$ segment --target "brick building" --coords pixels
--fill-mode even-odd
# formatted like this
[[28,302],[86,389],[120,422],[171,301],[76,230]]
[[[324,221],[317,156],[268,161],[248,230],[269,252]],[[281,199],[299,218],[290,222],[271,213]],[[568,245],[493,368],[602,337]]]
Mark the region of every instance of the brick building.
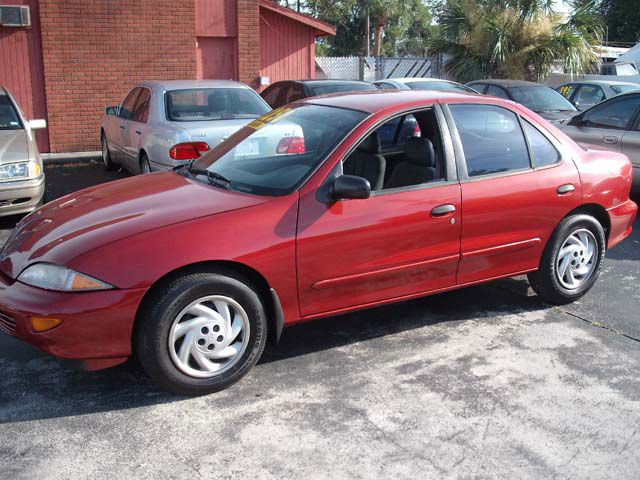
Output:
[[[48,130],[38,132],[38,143],[42,152],[72,152],[99,150],[99,124],[105,106],[119,103],[135,82],[151,79],[236,79],[260,90],[261,82],[314,77],[315,37],[336,34],[332,26],[266,0],[0,0],[0,5],[20,5],[29,7],[30,26],[0,26],[0,83],[12,92],[29,118],[47,118]],[[15,18],[13,9],[10,16],[0,15],[0,21]]]

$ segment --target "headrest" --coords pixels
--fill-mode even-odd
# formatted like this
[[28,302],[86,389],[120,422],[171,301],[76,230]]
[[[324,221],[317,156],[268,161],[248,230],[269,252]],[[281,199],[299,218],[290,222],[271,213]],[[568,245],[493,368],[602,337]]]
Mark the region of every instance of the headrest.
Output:
[[208,96],[208,104],[209,110],[214,112],[226,110],[226,96],[223,94],[217,94],[213,93]]
[[435,167],[435,157],[433,145],[429,139],[422,137],[409,137],[405,145],[405,160],[411,163],[430,168]]
[[379,136],[377,131],[374,131],[364,140],[359,144],[356,150],[359,152],[373,154],[379,154],[381,147]]

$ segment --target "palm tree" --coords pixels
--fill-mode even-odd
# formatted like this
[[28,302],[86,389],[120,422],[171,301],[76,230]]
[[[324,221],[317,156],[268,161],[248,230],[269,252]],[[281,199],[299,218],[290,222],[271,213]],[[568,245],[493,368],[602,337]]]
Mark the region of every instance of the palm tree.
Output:
[[431,50],[446,55],[445,72],[457,81],[468,81],[480,78],[507,78],[540,81],[548,76],[553,65],[560,62],[568,75],[586,74],[598,64],[595,46],[600,45],[603,32],[602,20],[596,13],[596,8],[592,0],[579,0],[572,4],[572,13],[566,18],[554,10],[552,0],[448,0],[439,15],[440,33],[431,43]]

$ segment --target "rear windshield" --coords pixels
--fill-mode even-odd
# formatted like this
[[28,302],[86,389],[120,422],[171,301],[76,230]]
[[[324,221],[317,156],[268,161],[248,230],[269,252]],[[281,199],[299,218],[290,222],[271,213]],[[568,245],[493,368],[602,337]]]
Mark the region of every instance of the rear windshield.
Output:
[[0,95],[0,130],[13,130],[22,129],[21,123],[17,113],[12,103],[7,95]]
[[549,87],[541,86],[524,86],[520,87],[510,87],[509,90],[515,101],[523,105],[536,112],[576,111],[576,109],[568,100],[555,90]]
[[640,85],[610,85],[611,89],[615,92],[619,94],[620,93],[624,93],[626,92],[640,90]]
[[352,91],[375,90],[378,88],[372,84],[362,83],[336,83],[334,84],[325,84],[312,86],[308,86],[314,96],[324,95],[326,94],[347,92]]
[[269,113],[250,123],[219,144],[194,164],[197,169],[206,169],[211,173],[223,176],[228,182],[228,189],[254,194],[273,196],[288,194],[293,191],[367,115],[363,112],[339,108],[308,104],[280,108]]
[[460,91],[468,93],[478,93],[472,89],[468,87],[449,82],[443,81],[414,81],[412,82],[406,82],[407,86],[412,89],[423,89],[439,91]]
[[195,89],[176,90],[167,92],[166,99],[167,116],[169,120],[181,122],[219,120],[245,118],[257,118],[270,110],[270,108],[257,93],[250,89],[232,88],[199,88]]

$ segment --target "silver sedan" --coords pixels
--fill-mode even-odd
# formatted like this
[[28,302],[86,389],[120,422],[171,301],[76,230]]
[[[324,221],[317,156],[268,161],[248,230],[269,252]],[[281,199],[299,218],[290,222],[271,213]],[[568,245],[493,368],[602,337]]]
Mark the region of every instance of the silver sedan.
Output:
[[148,81],[136,85],[125,98],[121,105],[107,107],[101,129],[102,156],[105,166],[110,169],[120,166],[135,174],[170,169],[198,157],[253,120],[270,111],[270,107],[254,90],[238,82],[218,80],[198,80],[194,81]]
[[555,89],[568,99],[578,110],[583,111],[588,109],[604,100],[623,93],[640,90],[640,84],[627,82],[608,80],[583,80],[564,84]]
[[35,120],[27,121],[14,99],[4,88],[0,87],[0,216],[28,213],[39,207],[42,203],[44,195],[45,181],[41,157],[37,147],[33,130],[46,128],[46,120]]

